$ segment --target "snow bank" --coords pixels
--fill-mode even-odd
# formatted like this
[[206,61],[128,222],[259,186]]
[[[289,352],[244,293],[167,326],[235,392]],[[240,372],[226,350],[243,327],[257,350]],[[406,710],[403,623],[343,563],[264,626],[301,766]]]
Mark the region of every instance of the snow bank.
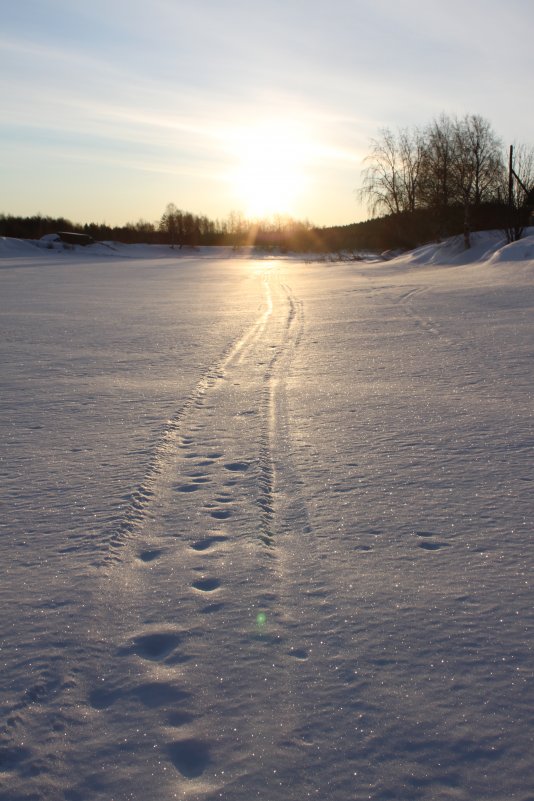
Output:
[[463,236],[452,237],[440,243],[434,243],[425,245],[391,259],[390,263],[408,266],[460,266],[488,261],[492,263],[527,260],[534,259],[534,229],[530,228],[527,232],[527,236],[517,242],[508,244],[504,232],[496,230],[490,231],[476,232],[471,235],[471,248],[465,249]]
[[14,257],[42,256],[48,254],[55,256],[59,254],[66,254],[70,255],[77,254],[96,256],[104,256],[115,255],[114,249],[104,243],[96,243],[86,246],[73,245],[65,243],[58,239],[56,235],[46,235],[38,240],[0,237],[0,258],[8,259]]
[[414,266],[445,265],[454,266],[487,260],[497,249],[503,247],[506,243],[506,239],[503,233],[499,231],[473,233],[471,237],[472,247],[466,250],[464,243],[463,236],[452,237],[440,243],[427,244],[394,259],[395,263],[409,264]]
[[397,267],[460,266],[488,261],[493,264],[534,259],[534,228],[529,228],[526,236],[518,242],[508,244],[502,231],[477,232],[471,235],[472,247],[466,251],[462,236],[452,237],[441,243],[431,243],[405,253],[391,252],[385,253],[380,257],[368,253],[356,254],[347,252],[334,257],[323,254],[275,254],[259,251],[252,247],[233,248],[229,246],[173,247],[167,245],[129,244],[112,241],[104,241],[85,246],[67,244],[59,240],[55,234],[47,235],[38,240],[28,240],[0,237],[0,258],[65,253],[76,256],[91,257],[118,257],[128,259],[188,259],[192,257],[200,259],[280,259],[286,261],[301,261],[304,255],[306,262],[358,261],[373,262],[379,264],[386,262]]
[[0,237],[0,258],[8,258],[22,256],[36,255],[36,242],[7,237]]
[[497,263],[534,260],[534,229],[527,229],[533,233],[518,241],[508,244],[495,252],[489,259],[489,263]]
[[174,260],[195,258],[208,259],[234,259],[258,257],[251,247],[246,247],[235,249],[229,246],[209,246],[172,248],[168,245],[136,244],[129,244],[113,241],[104,241],[82,246],[66,243],[60,240],[56,234],[44,235],[40,240],[20,239],[5,237],[0,237],[0,258],[8,258],[20,256],[26,256],[68,254],[75,257],[82,256],[85,260],[89,257],[118,257],[126,259],[170,259]]

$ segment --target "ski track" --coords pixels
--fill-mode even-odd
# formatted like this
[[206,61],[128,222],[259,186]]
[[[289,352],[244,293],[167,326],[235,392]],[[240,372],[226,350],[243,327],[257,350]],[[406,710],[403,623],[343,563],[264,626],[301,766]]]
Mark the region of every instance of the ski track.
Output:
[[[487,337],[476,335],[471,340],[459,336],[457,331],[444,329],[443,325],[437,322],[430,310],[424,303],[430,288],[428,285],[416,285],[394,298],[395,307],[399,308],[415,326],[415,330],[421,335],[434,341],[437,348],[443,352],[450,350],[456,353],[458,370],[463,379],[461,385],[463,389],[482,389],[489,384],[488,377],[493,376],[496,382],[500,380],[502,365],[495,357],[491,335]],[[517,376],[513,348],[512,344],[508,365],[511,375],[511,380],[515,380]],[[475,363],[477,369],[472,369]],[[477,357],[472,359],[475,352]]]
[[[117,743],[110,743],[109,757],[100,753],[101,778],[82,776],[68,798],[79,799],[87,785],[118,798],[146,798],[151,776],[158,774],[158,797],[214,798],[224,791],[231,798],[245,798],[256,779],[248,773],[255,760],[260,772],[275,775],[278,769],[290,772],[294,753],[287,743],[298,726],[297,710],[291,702],[296,678],[287,668],[287,657],[297,668],[307,660],[307,648],[298,638],[298,626],[291,626],[291,597],[280,539],[287,533],[309,534],[310,526],[298,479],[288,457],[289,426],[285,396],[285,381],[304,326],[304,309],[288,285],[281,282],[276,268],[266,269],[263,281],[264,298],[259,317],[204,377],[157,447],[148,476],[134,495],[128,515],[109,540],[107,553],[101,563],[103,620],[115,617],[115,624],[100,634],[99,675],[89,679],[83,706],[90,724],[85,735],[89,752],[102,747],[91,740],[96,727],[131,732],[124,766],[113,763]],[[154,745],[147,753],[147,737]]]
[[[245,355],[260,339],[273,309],[272,299],[268,281],[264,277],[264,310],[259,317],[237,341],[228,346],[217,365],[207,370],[184,405],[168,423],[151,459],[147,473],[142,483],[126,499],[129,505],[122,520],[103,539],[104,554],[96,564],[113,562],[120,558],[120,549],[126,540],[142,527],[154,497],[159,476],[165,467],[168,454],[174,452],[177,447],[187,447],[190,439],[182,433],[195,427],[195,417],[204,409],[206,401],[216,384],[225,378],[228,371],[235,365],[241,365]],[[195,486],[190,484],[189,491],[194,490]],[[187,458],[194,458],[191,454],[187,454]],[[184,485],[182,492],[188,491]]]

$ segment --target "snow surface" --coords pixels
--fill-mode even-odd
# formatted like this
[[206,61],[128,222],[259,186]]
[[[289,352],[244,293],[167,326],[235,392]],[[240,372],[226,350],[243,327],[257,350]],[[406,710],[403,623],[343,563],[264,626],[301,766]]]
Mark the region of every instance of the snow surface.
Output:
[[0,238],[0,305],[2,332],[1,598],[0,797],[7,800],[301,801],[533,799],[532,519],[534,235],[510,246],[490,234],[478,236],[467,254],[453,240],[387,261],[315,263],[289,259],[238,258],[230,251],[181,252],[163,248],[104,245],[56,250]]

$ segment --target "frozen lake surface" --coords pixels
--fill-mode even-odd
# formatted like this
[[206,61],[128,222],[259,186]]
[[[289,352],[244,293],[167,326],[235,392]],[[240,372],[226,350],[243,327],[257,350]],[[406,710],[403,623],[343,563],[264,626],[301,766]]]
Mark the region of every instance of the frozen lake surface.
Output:
[[192,801],[361,801],[473,801],[477,799],[532,801],[534,687],[532,578],[533,480],[534,236],[507,247],[485,234],[468,257],[451,245],[427,248],[389,262],[308,263],[292,259],[262,259],[204,250],[193,256],[157,247],[48,251],[14,240],[0,240],[0,306],[2,337],[1,579],[0,796],[3,801],[166,801],[177,798]]

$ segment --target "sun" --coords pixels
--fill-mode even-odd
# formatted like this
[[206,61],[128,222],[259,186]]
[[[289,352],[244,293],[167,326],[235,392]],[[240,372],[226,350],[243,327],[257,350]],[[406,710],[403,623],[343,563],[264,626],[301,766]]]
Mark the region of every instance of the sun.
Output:
[[248,217],[259,218],[269,217],[278,214],[294,214],[298,206],[298,202],[305,192],[307,181],[305,168],[306,160],[306,148],[301,131],[295,126],[283,121],[272,121],[241,129],[235,136],[235,156],[237,163],[231,177],[234,194]]

